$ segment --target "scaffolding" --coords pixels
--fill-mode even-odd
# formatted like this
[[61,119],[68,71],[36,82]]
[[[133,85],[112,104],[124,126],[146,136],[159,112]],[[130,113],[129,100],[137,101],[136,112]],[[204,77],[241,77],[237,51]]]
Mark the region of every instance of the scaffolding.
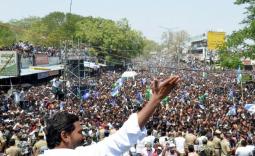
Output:
[[80,100],[80,104],[82,101],[82,89],[81,91],[82,84],[82,80],[87,76],[86,72],[84,68],[84,64],[83,63],[88,57],[86,54],[86,49],[84,49],[80,48],[79,42],[78,40],[78,45],[76,46],[73,45],[73,42],[71,47],[69,47],[68,42],[65,42],[64,45],[64,49],[62,55],[62,62],[64,65],[64,69],[62,74],[64,82],[64,88],[63,88],[65,95],[69,98],[76,98]]

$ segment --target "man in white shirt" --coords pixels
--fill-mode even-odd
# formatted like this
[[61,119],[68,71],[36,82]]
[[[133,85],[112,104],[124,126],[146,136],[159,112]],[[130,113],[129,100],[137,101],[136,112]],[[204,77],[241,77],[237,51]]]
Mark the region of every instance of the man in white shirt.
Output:
[[147,135],[142,141],[142,142],[145,146],[146,143],[150,143],[152,146],[153,148],[154,146],[154,142],[155,138],[152,134],[152,129],[148,129],[150,130],[147,130]]
[[252,154],[254,155],[253,151],[254,153],[255,151],[255,146],[253,144],[252,140],[250,138],[247,140],[247,144],[248,143],[246,147],[247,151],[248,151]]
[[179,130],[178,135],[175,139],[174,138],[176,146],[176,150],[182,155],[186,154],[185,153],[184,144],[185,146],[185,138],[183,136],[181,130],[180,132]]
[[247,149],[247,142],[245,140],[241,140],[241,146],[237,148],[235,152],[235,156],[252,156],[253,155],[251,149],[250,151],[249,146]]
[[144,106],[142,110],[137,113],[132,114],[129,118],[117,132],[101,141],[96,144],[84,147],[80,146],[83,142],[84,138],[82,134],[82,128],[80,124],[78,116],[64,112],[59,112],[55,114],[52,118],[48,120],[47,125],[46,131],[47,145],[50,150],[46,150],[42,156],[70,156],[89,155],[93,156],[118,155],[122,155],[126,151],[139,140],[143,139],[146,133],[146,129],[144,127],[146,123],[152,115],[156,108],[160,105],[160,101],[172,91],[174,87],[178,84],[179,80],[179,76],[174,76],[167,79],[160,83],[155,79],[151,85],[152,93],[151,100]]
[[52,82],[52,91],[55,95],[56,100],[57,99],[60,99],[62,97],[63,93],[61,90],[61,87],[63,80],[60,80],[59,77],[54,78],[51,82]]

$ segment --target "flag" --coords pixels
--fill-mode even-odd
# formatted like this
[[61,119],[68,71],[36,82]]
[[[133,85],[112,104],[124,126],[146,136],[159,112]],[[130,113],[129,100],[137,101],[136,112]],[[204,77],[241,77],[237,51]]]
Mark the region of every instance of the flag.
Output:
[[84,109],[82,105],[80,105],[80,112],[83,113],[84,111]]
[[116,102],[114,98],[111,98],[109,101],[109,103],[113,106],[117,105],[116,104]]
[[165,105],[169,102],[169,97],[168,96],[166,97],[162,100],[162,104]]
[[124,79],[123,78],[119,78],[113,85],[113,89],[114,88],[118,87],[119,88],[123,85],[124,81]]
[[64,110],[64,104],[65,104],[62,100],[60,103],[60,109],[61,111]]
[[145,98],[148,102],[150,100],[152,93],[151,89],[147,86],[145,94]]
[[202,73],[203,77],[203,78],[207,78],[207,73],[205,72]]
[[89,90],[85,92],[83,96],[82,95],[83,100],[87,100],[90,96],[90,94]]
[[97,99],[99,98],[99,92],[98,91],[94,91],[93,94],[94,98]]
[[240,66],[240,64],[237,71],[237,84],[241,83],[242,77]]
[[230,88],[228,95],[228,100],[233,100],[234,94],[233,90],[231,89]]
[[119,94],[119,88],[114,88],[111,93],[111,96],[115,96]]
[[236,106],[234,105],[235,106],[231,106],[229,109],[229,110],[226,115],[231,116],[237,115],[236,114]]
[[247,111],[253,114],[254,112],[255,114],[255,104],[246,104],[244,107]]
[[139,102],[137,103],[142,103],[143,101],[142,93],[141,92],[137,92],[136,95],[136,100]]
[[145,85],[146,83],[146,78],[143,78],[142,81],[142,85]]
[[200,103],[204,103],[206,99],[206,97],[209,95],[205,93],[205,94],[198,97],[198,99]]
[[202,104],[198,104],[199,108],[203,110],[205,109],[205,106]]
[[124,79],[123,78],[119,78],[113,85],[113,89],[112,90],[111,95],[114,96],[118,95],[119,91],[119,90],[122,86],[124,82]]

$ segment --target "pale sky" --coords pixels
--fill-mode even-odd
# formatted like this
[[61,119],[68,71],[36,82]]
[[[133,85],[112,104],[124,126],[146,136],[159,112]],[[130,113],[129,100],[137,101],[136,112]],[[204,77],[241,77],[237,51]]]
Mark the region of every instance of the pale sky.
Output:
[[[221,30],[230,33],[234,30],[240,29],[243,26],[239,24],[245,16],[243,13],[245,12],[244,6],[238,6],[233,4],[235,0],[89,0],[73,0],[72,5],[72,13],[78,14],[84,16],[102,17],[108,19],[119,20],[122,18],[127,18],[132,28],[142,32],[147,38],[160,42],[162,32],[167,31],[165,28],[173,29],[171,31],[185,30],[192,35],[199,35],[209,30]],[[0,0],[0,21],[7,22],[12,19],[19,19],[31,16],[37,16],[42,17],[54,11],[69,12],[69,9],[71,0]]]

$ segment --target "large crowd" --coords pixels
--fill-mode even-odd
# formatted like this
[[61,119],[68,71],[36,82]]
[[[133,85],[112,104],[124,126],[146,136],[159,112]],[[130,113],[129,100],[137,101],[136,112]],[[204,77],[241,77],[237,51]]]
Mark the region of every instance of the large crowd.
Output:
[[[64,88],[63,93],[69,88],[63,87],[67,82],[59,80],[58,78],[46,83],[28,88],[17,87],[7,93],[2,91],[0,97],[0,153],[8,153],[12,147],[19,150],[21,155],[37,155],[47,149],[44,129],[47,123],[47,119],[55,113],[59,111],[66,111],[79,115],[84,131],[82,132],[85,137],[84,146],[95,143],[116,132],[127,119],[131,113],[139,111],[150,98],[150,91],[149,86],[154,77],[161,79],[173,74],[182,78],[178,88],[171,92],[169,96],[162,101],[161,106],[156,111],[146,126],[147,130],[147,136],[123,155],[161,156],[208,155],[220,156],[235,155],[254,155],[255,133],[255,113],[248,111],[244,105],[255,103],[255,83],[237,84],[236,71],[223,71],[219,72],[209,71],[205,72],[196,69],[201,68],[199,64],[193,63],[182,65],[182,67],[194,67],[187,70],[179,70],[175,68],[160,67],[150,66],[149,70],[139,70],[134,78],[125,78],[119,86],[118,93],[113,95],[113,88],[116,87],[116,82],[121,76],[122,72],[107,71],[98,76],[84,79],[82,84],[86,84],[88,87],[84,94],[75,96],[71,93],[62,94],[65,96],[59,96],[53,91],[54,87]],[[203,70],[208,69],[204,66]],[[155,64],[158,60],[154,60]],[[81,99],[77,98],[80,95]]]
[[33,44],[26,41],[20,41],[16,43],[15,43],[11,46],[7,47],[4,47],[0,48],[1,51],[5,50],[10,51],[16,51],[24,58],[28,57],[32,57],[34,54],[41,53],[45,54],[50,57],[52,56],[59,57],[60,57],[61,53],[61,49],[52,47],[42,46],[33,45]]

